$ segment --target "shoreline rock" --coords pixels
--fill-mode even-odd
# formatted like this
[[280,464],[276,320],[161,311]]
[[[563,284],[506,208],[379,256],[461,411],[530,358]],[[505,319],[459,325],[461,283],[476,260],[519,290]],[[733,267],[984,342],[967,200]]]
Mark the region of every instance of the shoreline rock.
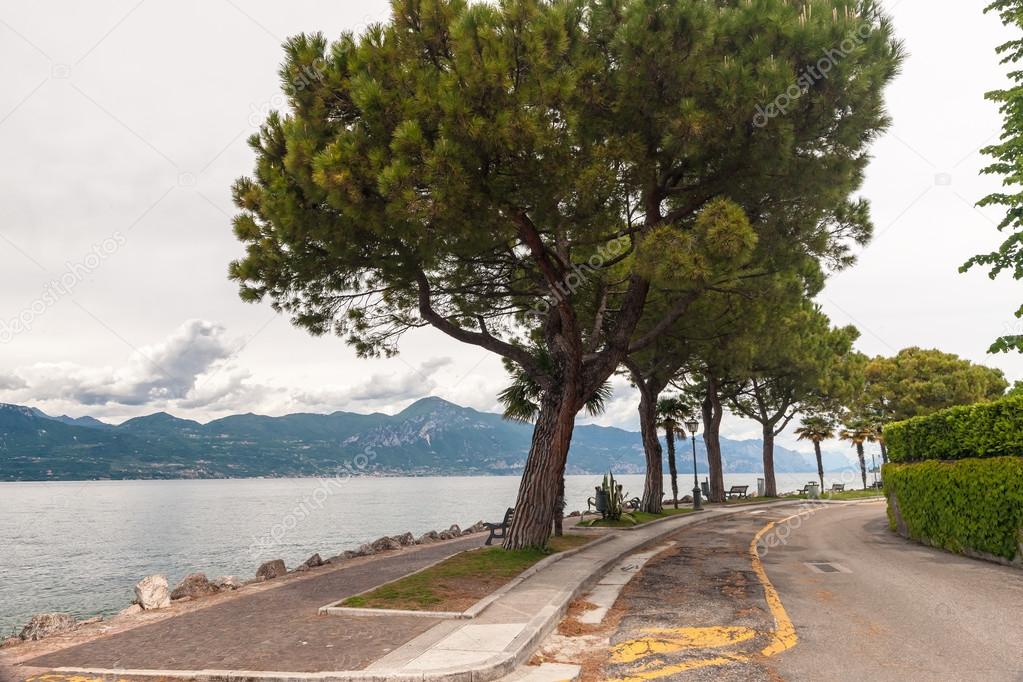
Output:
[[265,562],[258,567],[256,574],[256,580],[260,582],[277,578],[286,575],[287,571],[284,561],[280,559],[276,559]]
[[180,581],[170,595],[171,600],[177,600],[185,598],[195,598],[215,594],[219,592],[219,588],[208,580],[205,574],[200,572],[188,575]]
[[171,600],[167,578],[161,575],[146,576],[135,585],[134,590],[136,597],[136,602],[143,610],[151,610],[169,607]]
[[37,641],[50,636],[67,633],[77,628],[78,624],[73,615],[66,613],[40,613],[32,616],[27,624],[23,627],[18,636],[21,641]]

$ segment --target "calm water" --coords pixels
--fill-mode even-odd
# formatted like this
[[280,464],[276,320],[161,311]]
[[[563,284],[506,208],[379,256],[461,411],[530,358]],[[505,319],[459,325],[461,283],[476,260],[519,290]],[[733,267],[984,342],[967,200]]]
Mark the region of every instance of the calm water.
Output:
[[[344,480],[290,479],[182,481],[112,481],[52,483],[0,483],[0,634],[7,634],[37,612],[66,611],[81,617],[113,613],[130,604],[134,582],[156,572],[167,576],[172,585],[189,572],[202,571],[209,576],[234,575],[247,580],[263,560],[282,557],[290,568],[317,551],[325,558],[380,537],[410,531],[417,535],[457,523],[464,527],[480,520],[499,520],[506,507],[513,505],[518,484],[518,477],[364,478]],[[568,510],[583,509],[600,476],[571,476],[566,481]],[[814,474],[778,474],[779,490],[792,490],[815,478]],[[726,486],[747,484],[756,490],[756,474],[725,475]],[[626,491],[641,495],[642,476],[622,476]],[[680,489],[692,489],[692,479],[680,476]],[[828,480],[858,484],[858,476]]]

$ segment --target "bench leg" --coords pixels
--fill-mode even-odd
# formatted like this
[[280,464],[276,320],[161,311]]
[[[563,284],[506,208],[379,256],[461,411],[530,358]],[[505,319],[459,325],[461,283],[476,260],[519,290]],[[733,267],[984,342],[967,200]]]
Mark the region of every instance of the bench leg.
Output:
[[493,541],[495,538],[495,529],[491,528],[490,531],[489,535],[485,543],[485,546],[491,546]]

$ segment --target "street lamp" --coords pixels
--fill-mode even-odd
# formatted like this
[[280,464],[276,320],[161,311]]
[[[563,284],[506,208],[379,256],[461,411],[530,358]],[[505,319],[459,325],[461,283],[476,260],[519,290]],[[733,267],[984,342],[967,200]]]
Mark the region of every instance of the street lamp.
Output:
[[690,432],[691,436],[693,457],[694,475],[693,504],[694,511],[702,509],[701,496],[701,491],[698,479],[696,455],[696,442],[695,438],[700,426],[700,420],[694,417],[691,417],[686,420],[685,425],[686,429]]

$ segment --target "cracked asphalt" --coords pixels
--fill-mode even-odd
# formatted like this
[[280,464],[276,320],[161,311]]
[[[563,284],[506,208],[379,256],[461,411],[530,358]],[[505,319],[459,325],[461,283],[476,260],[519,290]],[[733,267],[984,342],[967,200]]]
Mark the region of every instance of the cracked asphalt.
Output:
[[653,558],[625,588],[601,626],[580,627],[572,618],[588,607],[581,599],[543,650],[542,659],[582,664],[582,680],[684,680],[688,681],[809,680],[904,680],[1023,681],[1023,570],[957,556],[907,541],[888,530],[884,501],[810,507],[782,505],[698,524],[670,536],[677,545]]

